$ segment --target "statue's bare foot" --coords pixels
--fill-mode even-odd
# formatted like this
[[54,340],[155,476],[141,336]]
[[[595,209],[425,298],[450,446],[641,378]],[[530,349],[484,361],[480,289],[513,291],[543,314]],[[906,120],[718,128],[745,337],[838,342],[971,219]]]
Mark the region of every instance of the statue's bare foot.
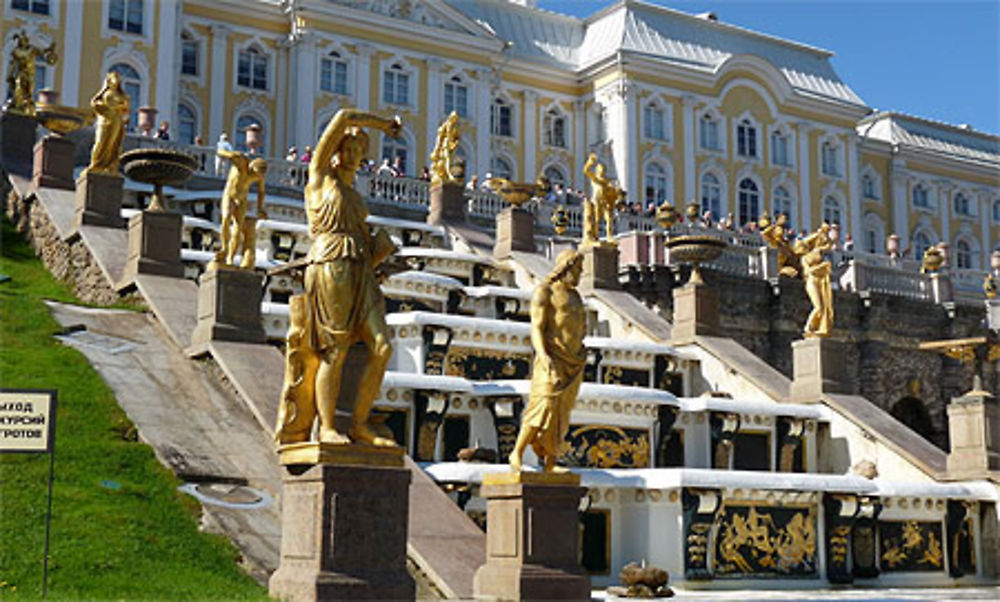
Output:
[[396,447],[396,441],[376,435],[367,425],[353,425],[348,434],[352,442],[384,447]]
[[566,474],[570,472],[567,468],[560,466],[553,466],[547,471],[556,474]]
[[325,443],[342,445],[343,444],[351,444],[351,439],[333,429],[320,427],[319,438],[320,442]]
[[508,458],[510,467],[512,472],[520,472],[522,469],[522,462],[520,457],[515,453],[517,452],[512,452]]

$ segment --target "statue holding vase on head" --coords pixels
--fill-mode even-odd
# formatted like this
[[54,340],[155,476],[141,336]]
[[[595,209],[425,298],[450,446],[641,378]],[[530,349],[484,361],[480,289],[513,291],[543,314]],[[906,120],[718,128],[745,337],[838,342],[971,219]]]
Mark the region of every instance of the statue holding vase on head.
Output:
[[125,125],[130,113],[130,99],[122,88],[121,77],[117,72],[110,71],[106,74],[104,87],[91,99],[91,106],[97,116],[95,126],[95,139],[91,154],[91,161],[86,171],[118,175],[119,163],[125,136]]

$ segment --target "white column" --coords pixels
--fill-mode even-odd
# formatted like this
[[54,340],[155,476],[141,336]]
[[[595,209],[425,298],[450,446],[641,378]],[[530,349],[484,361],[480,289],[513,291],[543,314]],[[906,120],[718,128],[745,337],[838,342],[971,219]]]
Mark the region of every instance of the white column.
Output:
[[608,91],[608,112],[607,136],[611,141],[615,176],[628,194],[629,201],[638,198],[638,166],[632,151],[634,147],[636,131],[635,117],[631,100],[635,97],[630,91],[631,83],[624,79],[611,84],[612,89]]
[[696,100],[693,96],[685,95],[682,99],[683,143],[683,152],[684,202],[686,203],[693,199],[700,203],[696,195],[695,135],[696,137],[694,107]]
[[276,100],[276,110],[272,122],[271,131],[266,133],[267,144],[271,146],[273,156],[284,158],[291,139],[296,135],[295,125],[298,119],[308,119],[312,117],[302,115],[294,116],[290,115],[289,105],[295,107],[291,82],[294,80],[295,75],[290,74],[291,56],[291,44],[283,38],[276,46],[275,57],[275,83],[273,88]]
[[476,95],[475,112],[477,137],[476,142],[476,155],[475,159],[476,167],[476,172],[482,179],[490,171],[491,151],[491,131],[490,127],[492,99],[491,93],[492,77],[492,70],[488,68],[482,68],[476,74]]
[[860,249],[863,241],[863,233],[862,206],[860,190],[860,175],[859,164],[860,160],[857,142],[857,134],[851,130],[848,134],[848,142],[846,150],[848,185],[848,198],[850,231],[856,248]]
[[83,36],[83,2],[67,2],[63,4],[64,16],[64,39],[61,51],[63,60],[62,82],[60,91],[64,104],[71,106],[89,106],[89,99],[80,98],[80,76],[82,56],[81,48]]
[[893,230],[889,232],[899,235],[902,240],[907,242],[903,245],[903,249],[909,246],[910,232],[908,220],[909,208],[909,176],[908,171],[901,167],[894,165],[892,170],[891,189],[893,213]]
[[176,100],[177,84],[179,76],[178,62],[179,20],[179,0],[161,0],[158,4],[159,14],[159,23],[156,47],[156,95],[154,103],[160,117],[169,121],[176,131]]
[[976,198],[975,198],[977,213],[981,227],[981,253],[980,264],[983,270],[988,270],[990,265],[990,256],[993,248],[990,238],[992,217],[992,208],[989,202],[990,198],[988,189],[979,189],[975,191]]
[[586,153],[586,102],[582,100],[576,100],[574,103],[574,139],[572,152],[572,156],[576,158],[574,163],[567,167],[572,170],[568,181],[573,183],[574,188],[583,188],[582,160],[585,160]]
[[625,178],[623,184],[628,196],[629,203],[641,199],[641,191],[639,183],[639,162],[641,158],[636,154],[640,130],[637,115],[637,99],[633,85],[626,79],[621,92],[621,109],[624,113],[623,120],[625,127],[626,149],[626,165]]
[[436,141],[436,132],[439,124],[443,117],[443,93],[442,70],[445,63],[440,58],[431,58],[427,59],[428,76],[427,95],[426,139],[427,143],[426,154],[429,156],[433,149]]
[[[950,183],[944,180],[938,180],[934,182],[940,216],[941,226],[941,239],[946,242],[951,243],[950,229],[951,201],[951,193],[952,187]],[[954,261],[949,260],[949,265],[957,265]]]
[[537,146],[540,135],[537,116],[537,104],[538,94],[532,90],[524,90],[524,110],[523,114],[524,124],[524,138],[523,142],[524,148],[524,163],[519,177],[523,181],[534,181],[538,169],[536,155]]
[[802,121],[797,123],[798,151],[798,157],[797,166],[799,174],[799,190],[800,216],[799,228],[803,231],[809,231],[813,228],[811,212],[812,201],[810,175],[811,166],[809,158],[809,135],[811,128],[810,122]]
[[[222,132],[227,132],[230,126],[225,121],[224,111],[226,90],[229,83],[226,72],[227,58],[227,38],[231,31],[227,26],[214,24],[210,27],[212,38],[212,56],[210,72],[210,110],[209,114],[210,136],[208,143],[213,144],[217,141]],[[235,141],[235,132],[228,132],[231,141]]]
[[366,111],[370,109],[370,86],[371,60],[376,48],[373,45],[365,43],[359,43],[357,46],[357,66],[356,73],[357,77],[356,88],[356,105],[358,109]]
[[[293,108],[289,125],[289,131],[294,133],[294,137],[288,141],[288,146],[294,145],[300,149],[315,142],[315,99],[318,89],[317,75],[318,71],[316,39],[314,34],[308,32],[302,34],[292,45],[290,55],[291,93],[289,101]],[[286,149],[280,148],[279,152]]]

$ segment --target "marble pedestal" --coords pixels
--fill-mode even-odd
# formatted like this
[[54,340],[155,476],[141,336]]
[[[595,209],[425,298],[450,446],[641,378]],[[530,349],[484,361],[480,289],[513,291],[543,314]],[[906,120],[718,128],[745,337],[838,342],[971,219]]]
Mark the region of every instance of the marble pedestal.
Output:
[[183,220],[181,214],[169,212],[157,212],[145,210],[130,217],[128,229],[129,233],[128,258],[123,273],[119,288],[131,286],[138,274],[148,274],[178,278],[184,277],[184,269],[181,260],[181,240]]
[[89,225],[118,228],[122,227],[125,223],[121,216],[123,189],[124,178],[116,174],[84,171],[76,180],[76,212],[74,218],[74,227]]
[[673,289],[674,308],[673,313],[672,341],[676,344],[690,341],[698,335],[704,335],[713,336],[718,334],[719,328],[719,296],[717,291],[704,284],[690,282],[682,287]]
[[426,223],[434,225],[445,223],[465,223],[467,214],[466,201],[464,195],[464,188],[460,183],[445,183],[431,185],[429,192],[429,209]]
[[328,600],[411,600],[415,599],[415,584],[407,569],[408,492],[411,474],[402,464],[402,449],[365,446],[307,443],[281,447],[282,462],[293,458],[285,452],[304,453],[308,450],[337,463],[322,463],[313,465],[291,464],[285,466],[281,504],[281,541],[280,566],[268,582],[272,598],[297,602]]
[[616,245],[603,242],[591,245],[582,245],[578,250],[583,254],[583,269],[581,278],[580,287],[586,289],[602,289],[619,290],[621,287],[618,276],[619,266],[619,251]]
[[192,335],[190,353],[199,354],[210,341],[216,340],[255,343],[264,343],[266,339],[260,308],[263,295],[263,277],[255,271],[219,266],[213,262],[199,280],[198,309],[198,323]]
[[983,391],[970,391],[964,395],[953,399],[947,407],[950,449],[947,459],[947,472],[950,479],[959,479],[988,478],[990,471],[1000,471],[1000,409],[996,399],[990,393]]
[[534,233],[534,216],[526,210],[511,206],[500,212],[496,218],[496,240],[493,253],[496,258],[507,258],[515,251],[535,252]]
[[845,343],[825,338],[807,338],[792,342],[793,354],[793,379],[790,389],[790,400],[797,402],[819,402],[822,394],[827,393],[851,394],[855,392],[851,376],[848,372],[847,356],[848,348]]
[[69,138],[49,134],[42,138],[34,147],[32,182],[36,188],[43,187],[73,190],[75,185],[73,176],[75,145]]
[[525,472],[517,473],[510,472],[485,475],[481,492],[487,500],[487,561],[477,571],[474,578],[474,594],[477,599],[494,600],[590,600],[590,581],[578,562],[579,532],[578,505],[586,490],[579,486],[579,476],[571,473],[555,475]]
[[27,116],[16,113],[4,111],[0,116],[0,163],[7,172],[31,178],[33,166],[32,154],[37,130],[37,124],[35,120]]

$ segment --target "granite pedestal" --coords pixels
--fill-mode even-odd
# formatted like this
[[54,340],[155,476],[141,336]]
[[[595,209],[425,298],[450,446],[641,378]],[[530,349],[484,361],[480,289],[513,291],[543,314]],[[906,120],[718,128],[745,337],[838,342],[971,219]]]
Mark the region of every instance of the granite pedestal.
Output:
[[947,474],[950,479],[988,478],[990,472],[1000,471],[1000,408],[995,397],[984,391],[970,391],[964,395],[953,399],[947,407],[950,449],[947,459]]
[[798,402],[818,402],[823,393],[851,394],[855,393],[847,361],[849,347],[844,343],[826,338],[808,338],[792,342],[793,354],[793,379],[790,389],[790,400]]
[[402,464],[402,449],[352,445],[324,445],[309,443],[282,447],[282,462],[296,459],[285,452],[305,453],[306,447],[316,453],[311,459],[323,457],[339,463],[285,464],[281,505],[281,541],[280,566],[268,582],[271,597],[297,602],[309,602],[323,600],[414,600],[415,583],[407,571],[408,492],[411,474]]
[[702,283],[690,282],[682,287],[674,289],[673,294],[674,303],[673,322],[671,333],[672,341],[676,344],[689,342],[698,335],[716,336],[719,332],[719,296],[716,290]]
[[504,209],[496,216],[496,240],[493,253],[496,258],[505,258],[510,256],[513,251],[535,252],[534,233],[534,217],[529,211],[512,206]]
[[27,116],[5,110],[0,116],[0,161],[7,172],[31,178],[33,167],[33,149],[36,140],[37,122],[33,119]]
[[132,216],[129,221],[129,254],[118,289],[131,286],[138,274],[148,274],[179,278],[184,277],[184,269],[181,259],[181,242],[183,219],[180,214],[169,212],[156,212],[146,210]]
[[75,185],[73,176],[75,145],[72,141],[65,137],[50,134],[42,138],[34,147],[34,154],[32,182],[36,188],[43,187],[73,190]]
[[460,183],[446,183],[431,185],[429,192],[429,207],[427,219],[428,224],[436,225],[444,223],[453,223],[460,224],[466,222],[467,210],[467,205],[464,195],[464,187]]
[[578,563],[579,537],[578,505],[587,489],[579,486],[579,476],[571,473],[557,475],[523,472],[518,472],[487,474],[483,479],[482,494],[487,500],[487,561],[477,571],[474,578],[474,594],[477,599],[494,600],[590,600],[590,579]]
[[619,290],[621,286],[618,276],[619,266],[619,251],[616,245],[604,242],[600,242],[592,245],[582,245],[578,250],[583,254],[583,269],[581,278],[580,287],[586,289],[602,289]]
[[191,339],[189,353],[198,354],[211,341],[216,340],[255,343],[264,343],[266,339],[260,308],[263,295],[263,276],[251,270],[219,266],[213,262],[199,280],[198,309],[198,322]]
[[120,228],[124,226],[125,222],[121,216],[124,177],[119,175],[106,173],[85,171],[76,179],[76,212],[74,218],[74,227],[86,225]]

